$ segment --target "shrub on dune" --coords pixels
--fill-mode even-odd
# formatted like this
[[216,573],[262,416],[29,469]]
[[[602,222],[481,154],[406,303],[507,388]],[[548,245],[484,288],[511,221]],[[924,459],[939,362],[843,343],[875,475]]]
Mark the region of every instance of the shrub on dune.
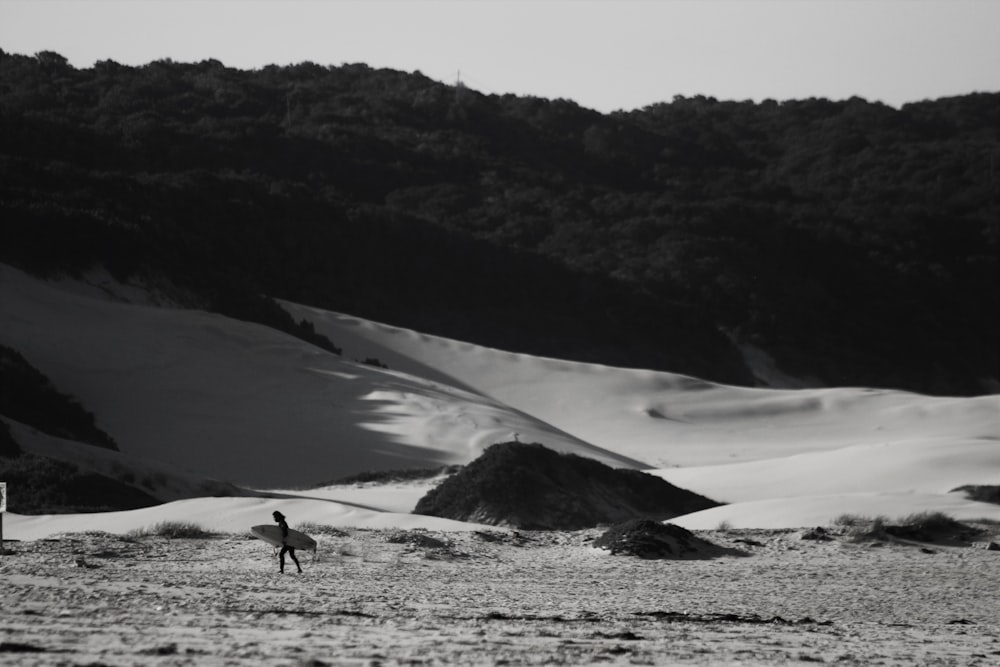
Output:
[[870,517],[844,514],[836,518],[833,523],[844,530],[844,534],[855,541],[864,541],[868,540],[885,541],[896,539],[921,542],[967,541],[981,531],[960,522],[941,512],[920,512],[905,516],[893,521],[884,516]]
[[131,531],[128,536],[136,539],[144,537],[162,537],[170,539],[202,539],[215,537],[216,533],[206,530],[194,522],[162,521],[148,528]]
[[856,541],[871,540],[882,540],[888,538],[884,528],[889,518],[882,516],[873,517],[862,515],[843,514],[834,519],[833,525],[843,530],[845,535]]
[[662,523],[648,519],[633,519],[611,527],[593,541],[593,546],[609,551],[612,555],[619,554],[646,559],[683,559],[712,558],[723,555],[743,555],[740,551],[723,548],[697,536],[684,528],[668,523]]
[[293,526],[297,530],[312,536],[320,535],[332,537],[345,537],[350,534],[346,531],[336,527],[325,524],[320,524],[313,522],[304,522]]

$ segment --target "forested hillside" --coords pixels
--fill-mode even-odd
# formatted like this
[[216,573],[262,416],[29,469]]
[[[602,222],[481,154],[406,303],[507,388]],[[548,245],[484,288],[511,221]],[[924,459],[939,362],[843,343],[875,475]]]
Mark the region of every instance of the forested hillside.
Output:
[[79,272],[99,262],[119,278],[140,277],[173,284],[215,310],[280,326],[335,349],[260,295],[284,298],[468,341],[535,354],[683,372],[730,383],[754,382],[733,342],[754,344],[772,354],[785,372],[829,384],[893,387],[943,394],[983,394],[999,376],[1000,94],[977,94],[892,108],[860,99],[750,103],[687,97],[629,112],[600,114],[564,100],[488,95],[411,74],[356,65],[329,68],[309,63],[239,72],[213,60],[191,65],[162,61],[134,68],[107,61],[76,70],[56,53],[28,56],[0,53],[0,259],[37,273]]

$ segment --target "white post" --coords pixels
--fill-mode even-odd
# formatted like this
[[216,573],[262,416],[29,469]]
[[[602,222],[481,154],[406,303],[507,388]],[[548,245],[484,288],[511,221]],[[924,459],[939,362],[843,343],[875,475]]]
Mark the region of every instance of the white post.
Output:
[[6,482],[0,482],[0,557],[4,556],[5,550],[3,543],[3,515],[6,510]]

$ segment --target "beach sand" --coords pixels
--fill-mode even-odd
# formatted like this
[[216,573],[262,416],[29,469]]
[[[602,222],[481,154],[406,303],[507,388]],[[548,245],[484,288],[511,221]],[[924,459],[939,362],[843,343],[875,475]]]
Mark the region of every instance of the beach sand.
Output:
[[701,560],[643,560],[609,553],[589,546],[600,530],[568,532],[452,532],[351,529],[320,534],[318,555],[299,553],[305,573],[279,574],[274,548],[249,536],[231,535],[205,539],[130,538],[102,533],[66,534],[53,539],[9,543],[0,565],[4,593],[0,614],[0,662],[6,665],[264,665],[611,664],[700,664],[987,665],[1000,663],[1000,624],[996,596],[1000,588],[1000,553],[974,547],[853,541],[844,535],[827,541],[805,540],[794,530],[699,531],[696,535],[746,554]]

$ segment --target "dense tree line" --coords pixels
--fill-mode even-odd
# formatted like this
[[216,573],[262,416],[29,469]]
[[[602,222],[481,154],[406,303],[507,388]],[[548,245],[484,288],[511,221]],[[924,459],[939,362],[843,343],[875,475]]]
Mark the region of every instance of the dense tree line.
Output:
[[285,298],[497,347],[551,356],[685,372],[726,382],[752,382],[732,341],[753,343],[773,354],[784,370],[828,383],[897,387],[937,393],[981,393],[986,378],[1000,378],[998,294],[1000,94],[978,94],[892,107],[859,99],[729,102],[706,97],[681,98],[635,111],[601,114],[569,101],[481,94],[412,74],[357,65],[325,67],[310,63],[240,72],[215,61],[188,64],[160,61],[134,68],[107,61],[77,70],[56,53],[28,56],[0,53],[0,206],[4,231],[0,259],[39,272],[78,271],[100,262],[120,278],[138,274],[168,279],[221,311],[314,337],[307,324],[292,322],[261,295]]

